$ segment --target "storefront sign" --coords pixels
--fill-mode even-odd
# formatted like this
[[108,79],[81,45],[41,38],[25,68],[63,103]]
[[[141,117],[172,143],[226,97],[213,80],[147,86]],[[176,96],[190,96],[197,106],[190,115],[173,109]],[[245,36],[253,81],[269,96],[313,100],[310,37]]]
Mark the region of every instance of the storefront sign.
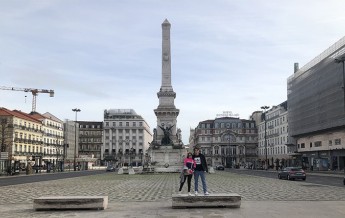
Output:
[[218,118],[223,117],[234,117],[238,118],[239,116],[238,112],[237,114],[233,114],[232,111],[223,111],[223,113],[221,114],[216,114],[217,119]]

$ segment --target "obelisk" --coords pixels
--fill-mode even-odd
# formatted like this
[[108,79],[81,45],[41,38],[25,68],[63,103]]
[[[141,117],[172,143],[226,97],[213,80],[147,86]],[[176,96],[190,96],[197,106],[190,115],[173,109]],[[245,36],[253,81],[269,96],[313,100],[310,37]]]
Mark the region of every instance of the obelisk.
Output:
[[170,134],[171,143],[165,144],[166,145],[175,145],[178,143],[176,135],[176,129],[177,117],[179,113],[179,109],[175,108],[174,101],[176,94],[173,90],[171,82],[171,54],[170,35],[170,31],[171,25],[166,18],[162,25],[162,80],[160,90],[157,94],[159,99],[159,103],[158,108],[154,110],[155,114],[157,118],[157,124],[155,140],[158,145],[164,145],[164,137],[165,137],[163,129],[169,130]]

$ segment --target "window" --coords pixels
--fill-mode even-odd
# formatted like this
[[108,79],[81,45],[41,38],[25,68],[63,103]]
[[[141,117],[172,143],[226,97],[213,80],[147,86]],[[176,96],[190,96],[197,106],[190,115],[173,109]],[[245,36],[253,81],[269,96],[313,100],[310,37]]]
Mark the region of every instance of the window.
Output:
[[126,122],[126,126],[128,127],[129,126],[129,122]]
[[123,127],[122,126],[122,122],[119,122],[119,126]]
[[335,145],[340,145],[341,143],[341,139],[339,138],[337,139],[335,139],[334,142]]
[[332,146],[332,140],[329,140],[329,146]]
[[315,143],[314,141],[314,146],[317,147],[318,147],[322,146],[322,142],[320,141],[316,141]]
[[114,128],[116,126],[116,122],[113,122],[112,125]]
[[143,122],[139,122],[139,125],[140,127],[143,126]]

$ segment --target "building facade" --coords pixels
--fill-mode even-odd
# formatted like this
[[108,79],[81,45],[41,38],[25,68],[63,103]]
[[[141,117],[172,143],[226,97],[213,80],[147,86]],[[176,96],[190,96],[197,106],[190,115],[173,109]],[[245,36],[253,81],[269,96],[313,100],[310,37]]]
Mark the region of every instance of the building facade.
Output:
[[293,75],[288,78],[288,108],[289,132],[296,142],[298,153],[300,153],[302,163],[307,169],[320,170],[327,170],[329,169],[340,170],[344,169],[345,163],[345,83],[344,61],[345,45],[345,37],[344,37],[308,63],[300,69],[295,64],[295,71]]
[[79,126],[76,121],[67,120],[67,118],[64,122],[64,134],[65,154],[65,161],[66,167],[73,168],[74,157],[78,157],[79,155],[78,149],[79,141]]
[[102,157],[101,152],[102,154],[101,150],[103,145],[103,122],[85,121],[78,121],[79,127],[79,141],[78,152],[80,156],[82,156],[96,159],[96,162],[93,164],[100,165],[101,163]]
[[152,134],[149,126],[142,116],[137,114],[133,109],[110,109],[104,111],[104,119],[103,126],[104,130],[103,139],[103,146],[102,150],[104,159],[107,162],[115,163],[122,166],[142,166],[144,161],[144,156],[149,146],[149,142],[152,142]]
[[0,171],[1,169],[1,173],[5,173],[7,167],[11,167],[17,172],[25,170],[29,164],[33,166],[34,165],[41,165],[42,158],[43,154],[43,127],[42,122],[23,112],[16,110],[9,110],[5,108],[0,108],[1,132],[0,136],[1,146],[1,151],[6,152],[7,156],[4,159],[2,152]]
[[46,169],[49,173],[50,170],[62,170],[62,166],[64,158],[64,140],[63,121],[62,121],[50,113],[40,114],[36,112],[31,112],[30,115],[40,121],[43,125],[43,156],[39,158],[43,161],[39,165]]
[[[288,118],[287,101],[286,101],[276,106],[274,106],[265,113],[261,113],[261,119],[257,125],[258,131],[258,167],[266,168],[265,164],[266,160],[266,148],[267,150],[267,163],[270,168],[274,168],[290,166],[299,165],[298,161],[294,159],[296,159],[293,155],[295,154],[295,150],[287,146],[288,140]],[[266,144],[265,141],[265,134],[266,136]]]
[[212,120],[208,120],[200,122],[194,132],[194,146],[200,147],[202,152],[205,156],[209,165],[214,166],[222,164],[226,167],[251,166],[254,164],[257,158],[257,129],[254,120],[249,120],[241,119],[233,117],[223,117]]

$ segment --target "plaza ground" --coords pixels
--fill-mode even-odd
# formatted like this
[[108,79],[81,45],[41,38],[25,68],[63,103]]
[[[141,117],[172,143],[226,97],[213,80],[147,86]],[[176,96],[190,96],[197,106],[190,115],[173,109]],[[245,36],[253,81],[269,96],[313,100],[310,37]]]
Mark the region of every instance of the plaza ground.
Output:
[[[236,174],[217,170],[215,174],[207,174],[207,185],[210,193],[236,193],[242,195],[242,203],[241,208],[171,209],[171,195],[178,193],[179,181],[179,175],[174,173],[166,174],[121,175],[111,172],[104,174],[57,180],[2,187],[0,189],[0,203],[1,217],[183,217],[266,217],[335,217],[345,217],[345,187],[338,187],[313,184],[302,181],[291,181]],[[109,197],[109,204],[108,209],[101,211],[48,211],[36,212],[32,208],[34,198],[42,196],[51,196],[53,195],[105,195]],[[182,190],[187,193],[187,183]]]

